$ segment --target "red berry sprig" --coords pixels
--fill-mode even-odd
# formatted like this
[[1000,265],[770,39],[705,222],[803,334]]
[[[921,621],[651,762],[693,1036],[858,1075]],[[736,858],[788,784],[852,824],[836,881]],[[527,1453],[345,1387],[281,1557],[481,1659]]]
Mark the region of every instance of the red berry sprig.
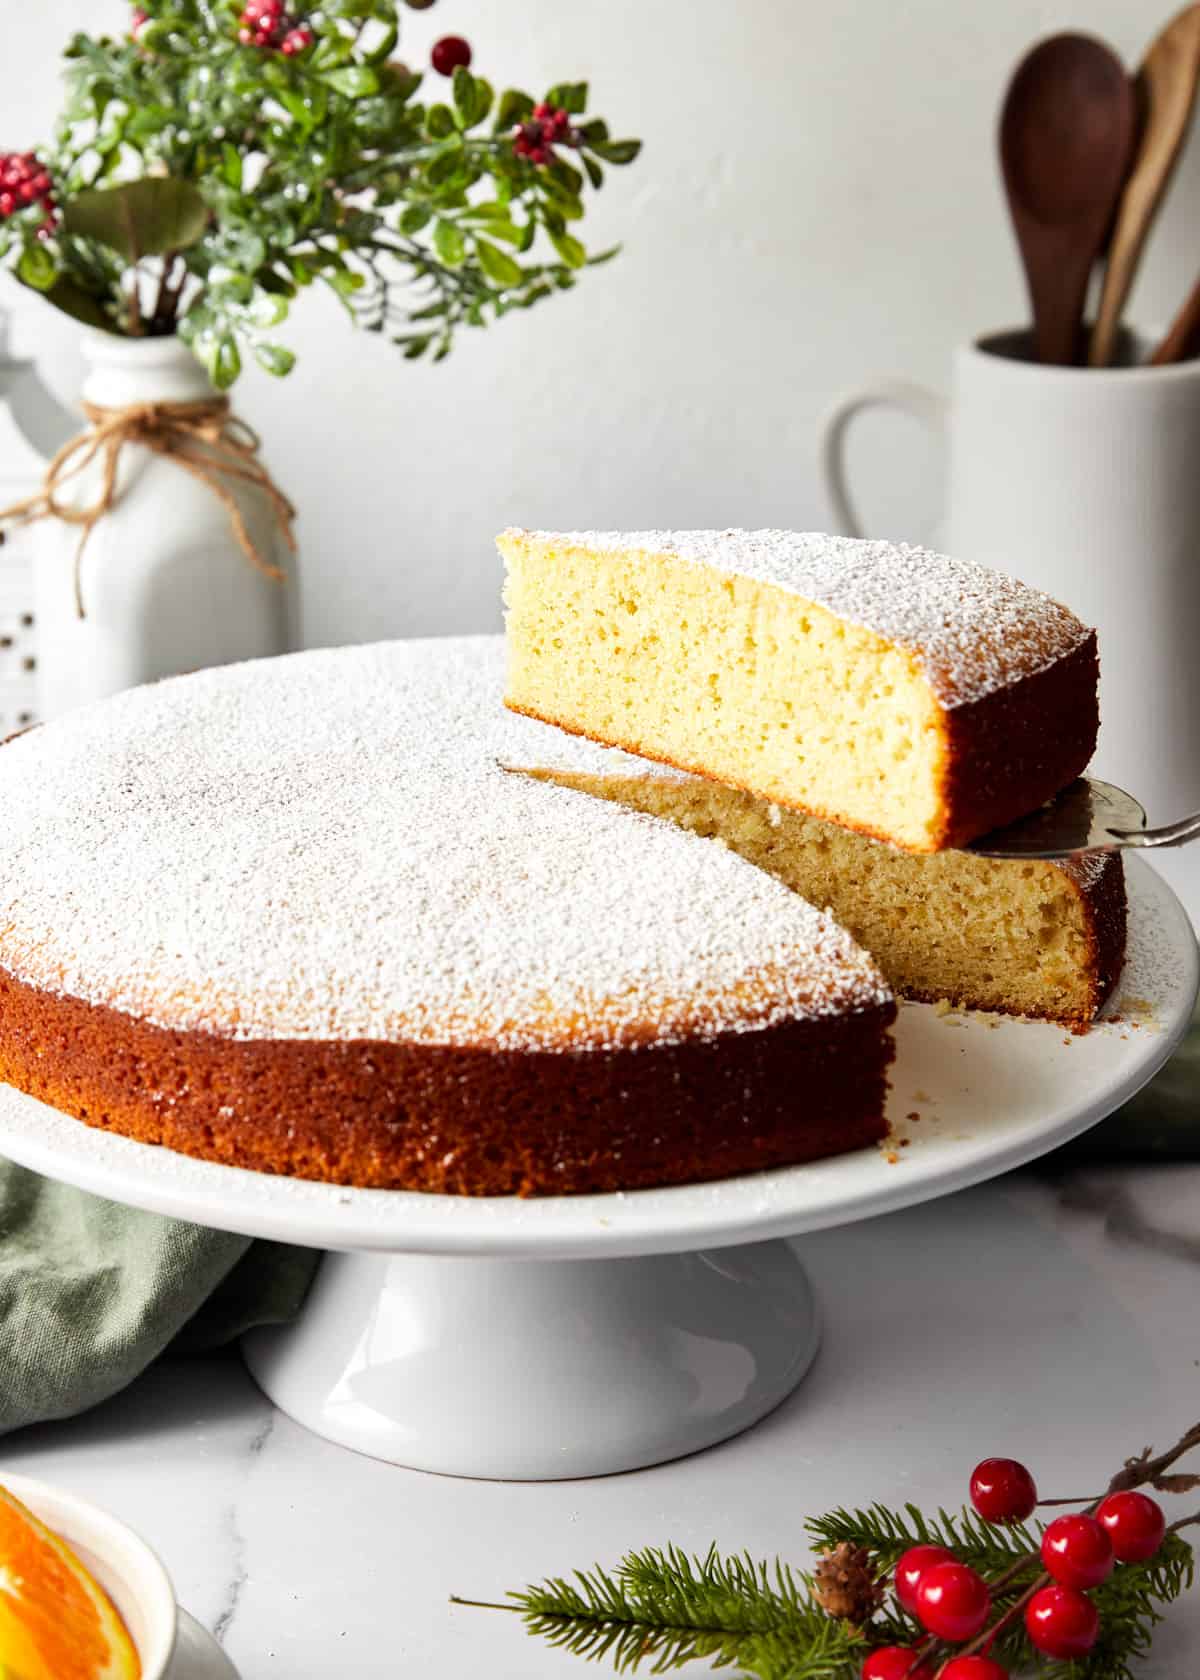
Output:
[[996,1457],[986,1459],[977,1465],[970,1478],[970,1497],[975,1509],[984,1520],[994,1524],[1022,1523],[1031,1515],[1038,1502],[1036,1485],[1028,1469],[1016,1460]]
[[926,1630],[939,1638],[956,1643],[967,1641],[975,1637],[985,1625],[991,1609],[991,1596],[986,1583],[976,1570],[957,1560],[933,1563],[921,1572],[916,1589],[916,1615]]
[[447,35],[435,42],[431,52],[431,63],[436,72],[446,77],[452,77],[456,68],[468,68],[472,60],[472,49],[468,41],[461,36]]
[[925,1544],[909,1548],[896,1563],[893,1578],[894,1590],[902,1606],[911,1613],[916,1614],[917,1602],[916,1594],[922,1575],[935,1564],[954,1561],[954,1554],[947,1548],[939,1545]]
[[546,165],[554,160],[552,147],[556,144],[576,144],[569,113],[564,109],[543,103],[535,106],[530,120],[516,126],[513,133],[513,145],[515,154],[537,165]]
[[[1199,1425],[1168,1452],[1152,1459],[1149,1451],[1127,1463],[1110,1484],[1110,1491],[1085,1509],[1055,1518],[1044,1528],[1038,1550],[1022,1555],[990,1582],[945,1546],[925,1542],[908,1548],[895,1562],[891,1581],[899,1608],[918,1621],[926,1636],[911,1647],[887,1645],[869,1654],[862,1665],[861,1680],[1009,1680],[1007,1669],[991,1653],[997,1639],[1020,1621],[1034,1649],[1059,1661],[1084,1657],[1099,1637],[1100,1614],[1088,1592],[1108,1579],[1117,1562],[1142,1563],[1154,1556],[1168,1533],[1162,1509],[1155,1500],[1135,1489],[1140,1482],[1178,1493],[1200,1484],[1200,1475],[1165,1475],[1180,1454],[1200,1444]],[[970,1476],[970,1498],[977,1513],[990,1525],[1023,1523],[1040,1503],[1061,1504],[1074,1501],[1040,1501],[1030,1470],[1014,1459],[983,1459]],[[1040,1561],[1043,1572],[1023,1585],[1018,1579]],[[1200,1522],[1200,1513],[1175,1525],[1175,1529]],[[1000,1599],[1000,1614],[991,1621],[993,1602]],[[938,1645],[962,1647],[938,1655]]]
[[1096,1509],[1096,1519],[1108,1536],[1114,1556],[1121,1562],[1145,1562],[1157,1551],[1165,1536],[1165,1518],[1162,1509],[1155,1500],[1135,1490],[1125,1490],[1110,1494],[1100,1502]]
[[33,206],[39,206],[44,213],[40,231],[48,232],[53,227],[57,209],[52,176],[33,151],[21,153],[0,153],[0,219],[6,219]]
[[290,57],[304,51],[314,43],[313,32],[305,25],[298,22],[288,11],[284,0],[246,0],[239,21],[238,39],[242,44],[264,50],[277,50]]
[[896,1646],[879,1647],[866,1658],[861,1672],[863,1680],[934,1680],[935,1669],[930,1662],[922,1658],[919,1652],[911,1648]]
[[939,1680],[1009,1680],[1008,1671],[998,1662],[988,1656],[980,1654],[954,1656],[941,1668]]
[[1095,1605],[1082,1591],[1055,1583],[1038,1588],[1029,1599],[1024,1612],[1026,1630],[1032,1644],[1046,1655],[1062,1660],[1083,1657],[1095,1644],[1099,1631],[1099,1615]]
[[1097,1519],[1085,1513],[1074,1513],[1057,1518],[1043,1532],[1040,1551],[1045,1570],[1060,1584],[1082,1590],[1097,1586],[1111,1574],[1114,1563],[1114,1551],[1109,1535]]

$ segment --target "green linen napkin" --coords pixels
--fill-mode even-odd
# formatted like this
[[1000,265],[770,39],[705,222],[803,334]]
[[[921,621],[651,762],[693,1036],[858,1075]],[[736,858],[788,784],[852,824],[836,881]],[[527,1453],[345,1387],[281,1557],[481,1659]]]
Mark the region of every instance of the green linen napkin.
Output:
[[297,1314],[320,1259],[317,1253],[230,1235],[127,1208],[43,1178],[7,1162],[0,1162],[0,1433],[80,1413],[121,1391],[164,1351],[203,1351],[228,1343],[250,1327],[287,1322]]

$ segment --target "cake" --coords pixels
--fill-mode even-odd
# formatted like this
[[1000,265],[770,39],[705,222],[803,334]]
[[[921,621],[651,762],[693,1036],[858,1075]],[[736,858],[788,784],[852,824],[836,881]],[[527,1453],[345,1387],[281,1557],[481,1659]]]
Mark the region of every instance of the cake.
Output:
[[601,1191],[724,1177],[855,1148],[880,1139],[895,1002],[875,963],[832,918],[741,858],[661,820],[503,769],[510,759],[537,759],[551,730],[505,713],[500,640],[463,638],[314,652],[167,680],[65,716],[0,747],[0,1079],[94,1126],[231,1165],[340,1183],[472,1195]]
[[1004,575],[917,547],[782,531],[550,533],[509,530],[498,541],[507,566],[508,704],[512,709],[917,852],[955,848],[1036,808],[1076,777],[1092,757],[1098,726],[1095,634],[1056,601]]
[[1112,992],[1120,973],[1127,931],[1124,868],[1119,852],[1086,854],[1063,862],[991,859],[956,850],[920,856],[711,781],[649,764],[610,749],[594,748],[592,763],[583,766],[577,742],[569,736],[560,768],[553,742],[536,740],[540,763],[523,767],[526,773],[657,816],[726,846],[833,915],[877,961],[891,987],[908,998],[1053,1020],[1085,1031]]

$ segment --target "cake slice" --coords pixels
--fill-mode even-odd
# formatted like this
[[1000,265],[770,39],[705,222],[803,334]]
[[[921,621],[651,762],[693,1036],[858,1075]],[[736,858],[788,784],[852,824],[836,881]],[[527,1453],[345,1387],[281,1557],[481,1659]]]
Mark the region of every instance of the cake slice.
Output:
[[716,783],[575,742],[562,751],[543,739],[521,741],[525,758],[542,764],[526,773],[656,816],[725,846],[833,915],[876,960],[892,988],[908,998],[1059,1021],[1077,1031],[1086,1030],[1113,990],[1121,971],[1126,935],[1126,893],[1120,854],[1090,854],[1063,864],[1039,860],[996,860],[952,849],[932,856],[911,853]]
[[508,530],[497,541],[507,564],[508,707],[919,853],[956,847],[1035,808],[1080,774],[1093,753],[1098,726],[1096,636],[1059,603],[1007,576],[921,548],[783,531],[552,533]]

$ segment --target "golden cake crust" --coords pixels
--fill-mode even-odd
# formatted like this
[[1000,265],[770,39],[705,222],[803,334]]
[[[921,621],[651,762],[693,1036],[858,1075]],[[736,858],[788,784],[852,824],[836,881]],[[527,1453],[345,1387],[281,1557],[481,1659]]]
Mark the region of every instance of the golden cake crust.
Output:
[[887,1133],[883,1113],[896,1004],[885,1003],[831,1020],[789,1022],[753,1032],[616,1050],[534,1051],[386,1043],[235,1040],[209,1033],[171,1031],[101,1006],[41,991],[0,972],[0,1079],[94,1127],[232,1166],[338,1184],[475,1196],[574,1194],[710,1180],[806,1161],[872,1144]]

